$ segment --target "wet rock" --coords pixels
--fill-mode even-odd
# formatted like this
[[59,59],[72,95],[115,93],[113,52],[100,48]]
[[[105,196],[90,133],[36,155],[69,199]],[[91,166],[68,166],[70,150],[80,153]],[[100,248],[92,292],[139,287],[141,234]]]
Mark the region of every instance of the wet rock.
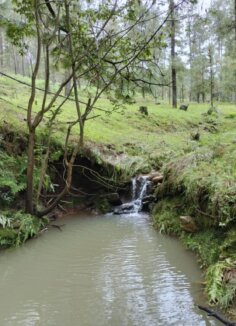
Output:
[[132,203],[124,203],[126,204],[122,204],[121,206],[115,208],[113,212],[114,214],[118,215],[128,213],[132,211],[134,207],[134,204]]
[[150,210],[150,203],[152,202],[148,201],[144,201],[142,204],[142,211],[149,212]]
[[197,226],[194,218],[190,216],[181,216],[179,217],[180,221],[180,227],[185,231],[190,233],[194,233],[198,231],[198,226]]
[[149,180],[151,180],[155,177],[160,175],[160,172],[154,171],[155,172],[150,172],[152,173],[148,174],[148,176],[147,176]]
[[153,195],[149,195],[144,197],[143,198],[143,203],[146,202],[150,203],[151,202],[155,200],[155,196]]

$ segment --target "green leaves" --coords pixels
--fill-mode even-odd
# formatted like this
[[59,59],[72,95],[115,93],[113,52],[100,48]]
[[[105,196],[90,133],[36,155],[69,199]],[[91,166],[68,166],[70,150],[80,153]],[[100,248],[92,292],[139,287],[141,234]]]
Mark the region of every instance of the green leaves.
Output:
[[221,307],[226,308],[231,304],[235,295],[236,291],[236,280],[235,278],[236,274],[236,270],[234,264],[229,260],[224,260],[226,261],[219,262],[209,267],[206,274],[207,284],[206,290],[211,302],[216,304],[217,302]]
[[10,156],[0,151],[0,200],[4,203],[9,203],[13,201],[18,193],[26,188],[26,181],[24,173],[26,166],[26,161],[23,156],[20,159],[16,157]]
[[6,213],[0,215],[0,247],[19,246],[23,244],[26,240],[33,237],[37,235],[42,228],[46,226],[50,222],[46,218],[40,219],[34,216],[19,211],[15,213],[8,211],[4,212]]

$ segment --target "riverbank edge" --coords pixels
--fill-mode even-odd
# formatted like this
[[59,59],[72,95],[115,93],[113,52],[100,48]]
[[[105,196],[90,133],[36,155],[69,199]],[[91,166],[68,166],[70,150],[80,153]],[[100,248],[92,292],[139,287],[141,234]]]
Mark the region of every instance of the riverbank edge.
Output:
[[[217,192],[219,188],[214,188],[209,180],[203,180],[201,175],[197,173],[196,160],[193,165],[188,155],[184,155],[176,160],[168,162],[163,168],[163,182],[157,185],[155,189],[155,204],[153,205],[151,213],[154,227],[160,232],[168,235],[177,237],[187,249],[193,251],[196,255],[199,263],[204,275],[204,291],[209,301],[210,305],[217,307],[232,319],[236,320],[236,238],[235,215],[234,207],[232,207],[232,202],[235,203],[230,196],[226,196],[228,188],[224,189],[225,194],[222,206],[219,206]],[[189,183],[189,177],[191,174],[191,186]],[[192,172],[189,175],[187,169]]]

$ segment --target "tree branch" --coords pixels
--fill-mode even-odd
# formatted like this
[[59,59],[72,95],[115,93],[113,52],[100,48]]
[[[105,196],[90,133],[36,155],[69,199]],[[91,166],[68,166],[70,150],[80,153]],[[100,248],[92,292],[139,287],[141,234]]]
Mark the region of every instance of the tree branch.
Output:
[[214,317],[218,320],[222,322],[224,325],[231,326],[236,326],[236,322],[233,322],[228,320],[222,316],[218,313],[206,307],[199,305],[197,305],[199,309],[204,311],[208,313],[208,316],[210,316]]

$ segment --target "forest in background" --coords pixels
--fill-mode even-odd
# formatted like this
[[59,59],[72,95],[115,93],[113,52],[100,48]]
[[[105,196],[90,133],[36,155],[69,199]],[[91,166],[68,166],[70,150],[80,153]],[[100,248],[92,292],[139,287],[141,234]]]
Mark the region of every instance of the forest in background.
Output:
[[[159,43],[151,48],[152,58],[143,61],[136,73],[140,80],[136,81],[136,85],[123,85],[122,96],[130,95],[138,85],[144,95],[149,93],[159,101],[172,101],[173,69],[175,70],[177,87],[176,96],[180,102],[189,102],[194,101],[201,102],[210,101],[211,94],[216,101],[223,101],[236,102],[236,80],[235,63],[236,29],[235,25],[236,9],[234,1],[224,2],[217,0],[211,2],[208,9],[200,10],[199,6],[185,1],[178,2],[158,1],[144,14],[149,16],[147,20],[137,27],[142,29],[142,34],[154,29],[169,10],[170,6],[174,6],[173,17],[169,17],[158,35],[160,39]],[[0,44],[0,66],[1,72],[8,72],[30,77],[36,58],[36,40],[26,35],[19,40],[15,33],[21,31],[25,18],[14,11],[14,2],[2,0],[0,6],[1,11]],[[52,71],[50,79],[52,83],[62,80],[67,71],[55,62],[52,67]],[[42,67],[38,78],[44,78],[44,72]],[[140,10],[146,9],[146,4],[144,3]],[[88,6],[92,8],[93,4],[89,2]],[[6,34],[6,24],[9,26]],[[120,27],[117,22],[117,31]],[[82,77],[81,85],[84,85]],[[141,82],[146,79],[147,83]]]

